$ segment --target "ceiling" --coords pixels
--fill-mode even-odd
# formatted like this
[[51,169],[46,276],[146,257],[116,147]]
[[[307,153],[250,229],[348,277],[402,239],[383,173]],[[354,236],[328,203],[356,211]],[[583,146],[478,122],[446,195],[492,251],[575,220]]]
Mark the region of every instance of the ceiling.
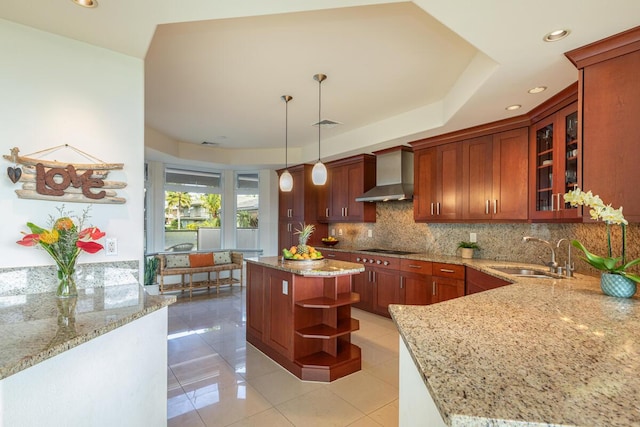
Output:
[[[565,52],[639,25],[640,3],[636,0],[616,0],[615,8],[600,0],[540,0],[536,2],[515,2],[511,0],[417,0],[412,2],[352,0],[247,0],[240,2],[205,0],[178,2],[174,0],[99,0],[98,8],[84,9],[67,0],[3,0],[0,4],[2,18],[129,55],[145,60],[145,90],[146,158],[172,163],[234,168],[281,167],[284,163],[285,103],[279,98],[286,94],[294,97],[289,104],[289,163],[312,162],[318,158],[318,128],[311,125],[318,121],[318,84],[312,76],[320,72],[329,76],[322,84],[322,118],[342,123],[332,128],[322,128],[320,153],[323,161],[389,147],[417,139],[523,114],[577,80],[577,71],[564,56]],[[572,30],[568,38],[552,43],[542,42],[543,35],[560,27]],[[549,90],[532,96],[526,90],[543,84]],[[505,111],[510,104],[522,104],[521,110]],[[203,141],[213,142],[214,146],[202,146]]]

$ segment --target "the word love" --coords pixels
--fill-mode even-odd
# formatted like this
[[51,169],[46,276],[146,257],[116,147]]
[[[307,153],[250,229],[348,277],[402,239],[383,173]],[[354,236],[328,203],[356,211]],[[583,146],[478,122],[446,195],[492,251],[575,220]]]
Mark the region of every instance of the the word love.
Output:
[[90,190],[104,187],[104,182],[102,179],[92,178],[93,170],[87,170],[83,173],[79,175],[74,166],[70,164],[63,168],[55,168],[45,169],[44,164],[38,163],[36,166],[36,192],[43,195],[58,196],[64,195],[64,191],[70,186],[82,189],[82,194],[86,197],[92,199],[101,199],[105,197],[106,191],[93,192]]

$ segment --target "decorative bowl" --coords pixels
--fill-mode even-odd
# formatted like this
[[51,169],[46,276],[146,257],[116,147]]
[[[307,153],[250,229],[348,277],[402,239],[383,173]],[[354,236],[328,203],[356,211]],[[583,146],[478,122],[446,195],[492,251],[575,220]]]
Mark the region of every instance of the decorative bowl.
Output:
[[322,238],[322,243],[327,246],[334,246],[339,243],[339,240],[327,240],[326,238]]

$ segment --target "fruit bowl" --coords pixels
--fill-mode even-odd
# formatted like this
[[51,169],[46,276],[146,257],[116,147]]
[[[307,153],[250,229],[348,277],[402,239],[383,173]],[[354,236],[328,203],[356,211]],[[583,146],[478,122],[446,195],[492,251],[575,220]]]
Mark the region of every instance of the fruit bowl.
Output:
[[339,240],[335,239],[331,240],[329,240],[326,238],[322,238],[321,240],[324,245],[329,246],[334,246],[339,243]]

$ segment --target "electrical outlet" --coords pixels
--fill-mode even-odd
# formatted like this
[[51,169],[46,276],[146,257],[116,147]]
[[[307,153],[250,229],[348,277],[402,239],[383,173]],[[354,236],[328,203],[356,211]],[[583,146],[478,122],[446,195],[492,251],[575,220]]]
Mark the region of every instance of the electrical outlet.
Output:
[[372,229],[368,229],[367,234],[369,238],[372,238],[373,234],[372,233]]
[[477,242],[477,233],[472,233],[474,232],[470,233],[470,242]]
[[284,280],[282,282],[282,292],[284,295],[288,295],[288,281]]
[[106,238],[105,251],[107,256],[116,256],[118,251],[117,244],[117,239],[113,238],[108,238],[107,240]]
[[343,231],[342,229],[338,229],[338,235],[341,236],[343,235]]
[[331,236],[335,236],[336,235],[336,231],[335,228],[332,228],[331,231]]

